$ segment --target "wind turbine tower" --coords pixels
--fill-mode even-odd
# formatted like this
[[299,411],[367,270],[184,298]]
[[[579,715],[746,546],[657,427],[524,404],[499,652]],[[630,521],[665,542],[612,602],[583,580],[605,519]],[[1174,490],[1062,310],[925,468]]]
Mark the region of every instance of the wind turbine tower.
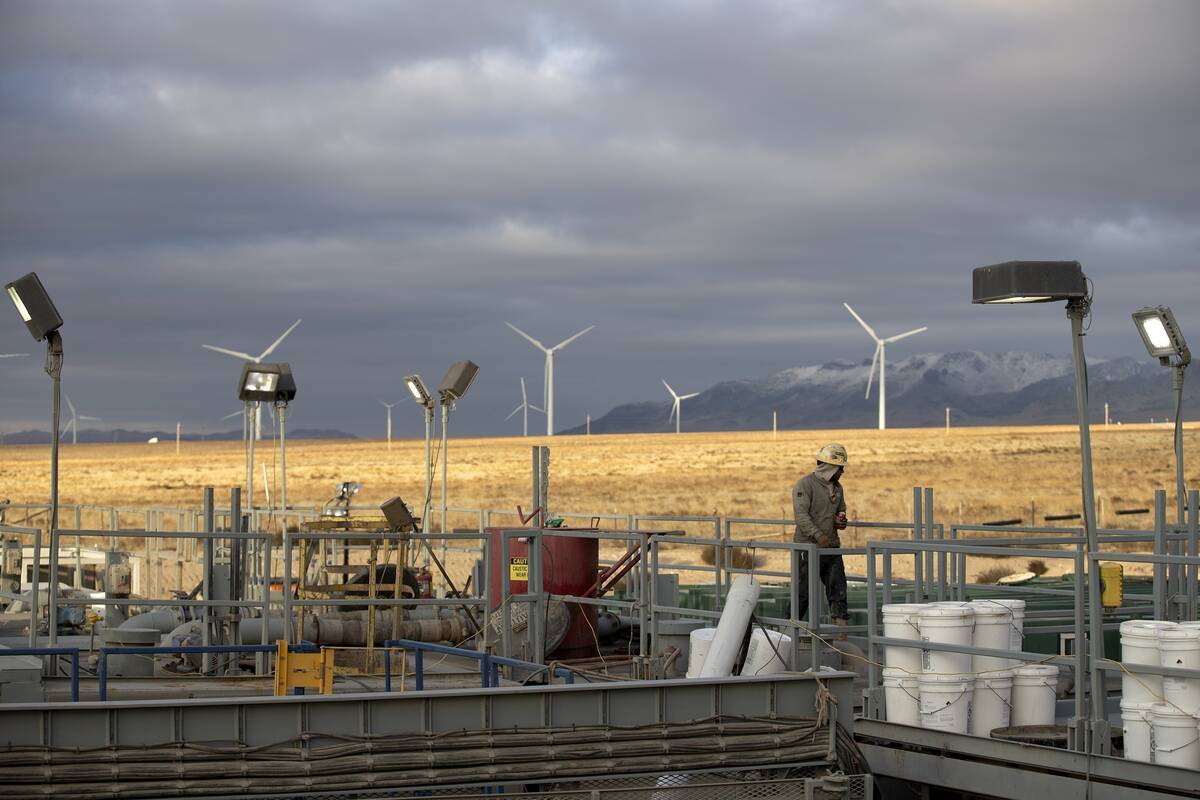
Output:
[[673,398],[673,405],[668,420],[673,416],[675,420],[675,432],[680,434],[681,401],[687,399],[696,397],[700,393],[693,393],[682,395],[678,395],[668,383],[664,380],[661,381]]
[[381,400],[377,401],[387,409],[387,423],[386,427],[387,435],[387,444],[388,450],[391,450],[392,442],[392,408],[396,405],[398,405],[398,401],[388,404]]
[[890,337],[881,339],[876,333],[854,310],[849,304],[844,302],[843,304],[848,311],[858,322],[875,342],[876,346],[865,397],[869,398],[872,380],[877,366],[879,371],[879,399],[878,428],[882,430],[886,429],[886,345],[928,330],[928,327],[921,327]]
[[522,401],[505,419],[506,421],[514,416],[519,412],[523,412],[523,435],[528,437],[528,411],[531,409],[538,412],[545,413],[543,409],[533,406],[528,403],[525,383],[522,376],[520,382]]
[[[249,354],[224,348],[203,344],[203,348],[216,352],[228,355],[257,364],[261,364],[263,360],[270,356],[283,340],[300,324],[301,320],[297,319],[292,325],[258,356],[253,356]],[[255,409],[254,428],[254,438],[259,441],[262,437],[261,412],[262,408],[260,403]]]
[[548,348],[539,341],[510,323],[504,322],[508,327],[545,353],[544,382],[544,400],[547,423],[547,436],[553,436],[554,426],[554,395],[553,376],[554,354],[576,339],[592,330],[595,326],[590,326],[557,344],[552,347]]

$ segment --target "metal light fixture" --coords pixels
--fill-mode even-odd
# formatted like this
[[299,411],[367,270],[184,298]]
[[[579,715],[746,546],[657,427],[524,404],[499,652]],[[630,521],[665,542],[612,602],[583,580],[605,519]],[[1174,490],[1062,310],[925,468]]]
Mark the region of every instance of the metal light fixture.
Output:
[[[63,343],[58,331],[63,324],[63,320],[36,273],[32,272],[6,285],[6,292],[33,338],[38,341],[47,340],[46,372],[52,379],[50,509],[48,525],[50,537],[48,611],[49,642],[52,647],[57,642],[58,548],[58,455],[60,439],[61,390],[61,374],[63,362]],[[38,581],[40,573],[41,529],[36,527],[34,535],[33,582],[30,603],[30,617],[29,640],[31,647],[36,646],[38,633]]]
[[1159,359],[1164,366],[1172,366],[1171,358],[1178,359],[1174,366],[1185,367],[1191,362],[1190,351],[1177,324],[1170,307],[1157,306],[1144,308],[1134,312],[1132,316],[1138,331],[1150,355]]
[[[1012,261],[976,268],[973,272],[972,303],[987,304],[1039,303],[1065,300],[1067,315],[1071,323],[1077,417],[1081,444],[1081,482],[1084,528],[1089,554],[1099,552],[1096,518],[1089,422],[1087,377],[1083,341],[1084,331],[1083,322],[1090,312],[1091,300],[1087,279],[1078,261]],[[1099,570],[1088,569],[1088,616],[1090,656],[1094,665],[1104,658],[1103,617]],[[1102,669],[1093,669],[1091,683],[1090,746],[1100,751],[1109,739]]]
[[56,331],[63,325],[63,320],[36,273],[32,272],[6,285],[6,291],[34,339],[40,342]]
[[404,382],[410,393],[418,404],[430,409],[434,406],[434,401],[424,382],[418,374],[412,374],[404,377]]
[[262,364],[248,362],[244,364],[239,382],[238,395],[239,399],[245,402],[275,402],[288,403],[296,396],[296,384],[288,363]]
[[1184,453],[1182,425],[1183,392],[1185,371],[1191,360],[1190,351],[1169,307],[1157,306],[1140,309],[1132,314],[1136,327],[1150,355],[1158,359],[1161,365],[1174,368],[1173,388],[1176,398],[1174,444],[1176,460],[1177,520],[1181,528],[1185,523],[1185,502]]
[[438,389],[443,405],[454,402],[465,396],[478,372],[479,366],[468,360],[455,363],[449,368]]

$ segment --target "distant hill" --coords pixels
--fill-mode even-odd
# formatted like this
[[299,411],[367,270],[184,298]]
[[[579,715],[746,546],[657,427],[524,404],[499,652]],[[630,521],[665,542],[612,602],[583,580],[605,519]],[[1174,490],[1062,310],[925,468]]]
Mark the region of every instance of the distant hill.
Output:
[[[1071,423],[1075,420],[1073,365],[1069,356],[1012,352],[991,353],[969,352],[919,354],[887,365],[887,420],[889,427],[941,426],[948,406],[954,425],[1022,425]],[[868,399],[864,397],[871,361],[839,361],[788,369],[764,378],[721,382],[682,404],[684,431],[769,430],[773,412],[778,412],[780,429],[875,427],[878,419],[878,375]],[[1113,421],[1142,422],[1174,416],[1171,371],[1143,359],[1089,360],[1090,419],[1102,423],[1106,401]],[[675,428],[668,418],[672,402],[666,399],[620,405],[591,422],[592,433],[665,432]],[[1200,391],[1185,397],[1185,417],[1200,416]],[[579,435],[582,426],[562,432]]]
[[[161,442],[173,442],[175,438],[175,431],[143,431],[123,429],[104,430],[96,429],[80,429],[78,435],[78,443],[102,443],[145,442],[157,436]],[[287,432],[287,439],[354,439],[358,437],[353,434],[334,429],[301,429]],[[3,435],[0,439],[4,444],[48,444],[51,439],[49,431],[28,430]],[[183,432],[180,438],[184,441],[208,441],[241,440],[243,435],[240,428],[235,430],[205,434]],[[70,442],[69,434],[63,441]]]

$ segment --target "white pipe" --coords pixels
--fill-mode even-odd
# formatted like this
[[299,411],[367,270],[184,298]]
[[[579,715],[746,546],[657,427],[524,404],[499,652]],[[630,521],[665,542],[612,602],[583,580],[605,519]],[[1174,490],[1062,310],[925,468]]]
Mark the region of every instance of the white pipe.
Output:
[[739,575],[734,580],[727,596],[714,639],[698,677],[725,677],[731,675],[753,611],[757,603],[761,587],[750,575]]

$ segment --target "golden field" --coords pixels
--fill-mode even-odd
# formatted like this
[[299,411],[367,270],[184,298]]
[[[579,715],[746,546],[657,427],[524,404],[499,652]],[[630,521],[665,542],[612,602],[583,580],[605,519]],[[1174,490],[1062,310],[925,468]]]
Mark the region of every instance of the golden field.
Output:
[[[809,431],[730,433],[701,433],[469,439],[451,440],[449,468],[450,506],[512,510],[530,505],[530,445],[551,444],[551,507],[556,510],[620,514],[714,515],[767,518],[790,518],[789,486],[812,467],[814,453],[827,441],[839,441],[848,447],[851,462],[844,478],[851,520],[900,521],[911,519],[912,486],[931,486],[936,490],[935,514],[938,521],[971,523],[1021,517],[1029,525],[1031,515],[1079,512],[1078,431],[1072,426],[1039,427]],[[229,488],[244,481],[245,460],[242,442],[183,442],[180,454],[167,444],[63,445],[61,453],[60,502],[139,508],[149,506],[198,507],[204,485],[215,486],[221,503]],[[386,498],[401,494],[418,513],[423,491],[424,442],[398,439],[391,447],[378,440],[297,440],[288,442],[288,500],[293,507],[316,507],[330,498],[338,481],[355,480],[365,484],[354,507],[372,511]],[[1159,424],[1092,428],[1095,474],[1102,525],[1148,528],[1149,516],[1115,517],[1115,509],[1152,506],[1154,489],[1165,488],[1173,499],[1174,471],[1171,428]],[[0,497],[19,502],[45,502],[48,494],[48,446],[0,447]],[[257,445],[256,503],[264,504],[261,465],[275,460],[269,440]],[[735,529],[735,538],[785,534],[777,527]],[[1200,425],[1185,430],[1185,447],[1200,458]],[[455,515],[451,526],[473,526],[477,518]],[[1200,485],[1200,469],[1188,469],[1188,485]],[[700,525],[661,525],[706,533]],[[851,529],[847,545],[863,540]]]

